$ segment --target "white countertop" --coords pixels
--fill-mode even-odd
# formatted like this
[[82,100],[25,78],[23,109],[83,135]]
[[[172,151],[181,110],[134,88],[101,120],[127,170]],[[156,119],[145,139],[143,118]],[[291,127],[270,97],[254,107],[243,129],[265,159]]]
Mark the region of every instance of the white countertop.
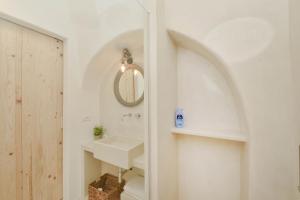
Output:
[[[133,159],[132,163],[133,167],[139,168],[140,169],[144,169],[145,162],[144,161],[145,157],[144,159],[144,154],[141,155]],[[93,153],[93,142],[95,141],[86,141],[81,144],[81,148],[85,151],[92,153]]]

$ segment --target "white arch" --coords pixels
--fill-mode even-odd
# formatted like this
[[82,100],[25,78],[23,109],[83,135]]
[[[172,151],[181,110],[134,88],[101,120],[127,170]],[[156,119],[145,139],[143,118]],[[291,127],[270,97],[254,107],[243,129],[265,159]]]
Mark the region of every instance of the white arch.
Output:
[[144,30],[140,29],[125,32],[114,38],[104,45],[92,58],[86,68],[83,78],[82,84],[82,88],[86,90],[91,90],[98,91],[99,86],[103,78],[109,71],[111,66],[119,62],[121,58],[121,53],[123,48],[129,48],[133,55],[142,53],[144,47],[143,42],[144,42],[143,35],[143,31]]
[[239,90],[236,83],[235,82],[227,64],[223,59],[223,58],[216,53],[207,46],[204,44],[184,34],[174,30],[169,29],[168,32],[170,36],[176,45],[190,50],[202,56],[212,63],[213,64],[214,64],[224,77],[228,84],[231,90],[234,97],[235,103],[237,107],[239,117],[240,117],[241,128],[243,133],[248,135],[248,128],[244,106]]

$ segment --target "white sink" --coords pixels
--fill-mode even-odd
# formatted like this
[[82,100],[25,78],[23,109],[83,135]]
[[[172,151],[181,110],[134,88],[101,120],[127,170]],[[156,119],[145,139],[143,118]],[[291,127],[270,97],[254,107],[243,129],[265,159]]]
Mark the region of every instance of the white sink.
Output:
[[95,158],[114,165],[125,169],[130,169],[133,165],[133,159],[143,154],[144,152],[144,145],[142,140],[141,140],[119,136],[109,136],[109,137],[94,141],[93,146],[93,153]]

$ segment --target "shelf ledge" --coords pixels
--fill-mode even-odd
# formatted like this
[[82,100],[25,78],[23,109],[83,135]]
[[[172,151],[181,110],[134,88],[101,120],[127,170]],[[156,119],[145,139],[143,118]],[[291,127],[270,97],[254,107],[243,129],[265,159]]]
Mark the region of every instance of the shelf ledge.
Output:
[[170,130],[173,134],[180,135],[187,135],[203,137],[215,139],[226,140],[240,142],[245,143],[248,141],[248,137],[242,133],[225,131],[215,131],[199,130],[195,130],[183,128],[174,128]]

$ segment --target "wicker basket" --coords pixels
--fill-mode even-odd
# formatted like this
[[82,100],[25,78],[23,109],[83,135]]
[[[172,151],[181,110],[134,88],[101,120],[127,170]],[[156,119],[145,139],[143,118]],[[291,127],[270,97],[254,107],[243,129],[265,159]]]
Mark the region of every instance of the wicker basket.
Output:
[[[101,176],[99,181],[95,181],[89,185],[88,189],[89,199],[90,200],[120,200],[120,195],[123,190],[124,184],[125,186],[125,182],[123,179],[121,184],[119,183],[118,182],[118,178],[115,176],[108,174],[103,174],[105,175]],[[98,189],[102,187],[102,191]]]

